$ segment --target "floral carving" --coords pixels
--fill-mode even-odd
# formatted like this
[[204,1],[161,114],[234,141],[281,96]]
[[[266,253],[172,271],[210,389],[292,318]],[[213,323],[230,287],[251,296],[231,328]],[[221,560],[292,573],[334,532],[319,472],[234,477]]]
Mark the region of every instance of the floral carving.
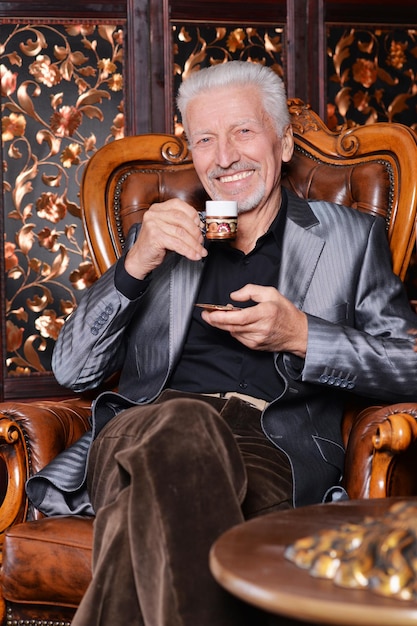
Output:
[[417,30],[411,28],[400,30],[373,26],[366,29],[354,28],[347,30],[337,26],[328,27],[328,125],[333,129],[344,123],[355,124],[367,124],[380,121],[399,122],[409,126],[417,131]]
[[19,376],[49,370],[52,348],[66,317],[77,305],[79,292],[92,284],[96,277],[81,227],[78,191],[83,169],[90,156],[103,144],[124,137],[123,86],[123,26],[112,24],[30,24],[17,22],[0,26],[0,79],[2,104],[3,196],[5,228],[4,250],[6,277],[6,327],[8,376]]
[[[278,75],[283,77],[283,26],[270,27],[264,26],[253,27],[249,26],[207,26],[191,24],[173,24],[174,50],[174,94],[177,93],[180,83],[191,73],[205,67],[233,60],[244,60],[271,66]],[[177,115],[175,121],[176,133],[181,134],[183,129]]]

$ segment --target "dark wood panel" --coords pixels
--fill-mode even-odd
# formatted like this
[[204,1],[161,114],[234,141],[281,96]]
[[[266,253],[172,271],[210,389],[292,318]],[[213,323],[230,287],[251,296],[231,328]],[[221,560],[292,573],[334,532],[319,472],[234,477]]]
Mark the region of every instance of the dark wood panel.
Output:
[[200,0],[197,2],[194,0],[172,0],[170,3],[170,16],[172,20],[221,21],[236,22],[248,21],[254,23],[260,23],[283,22],[286,18],[286,0],[263,0],[259,2],[253,2],[253,0],[229,0],[221,2],[214,0]]
[[6,377],[4,381],[4,394],[2,400],[12,401],[10,400],[23,401],[56,397],[56,398],[69,397],[73,395],[71,391],[59,385],[51,372],[44,372],[46,373],[32,374],[30,376],[12,377]]
[[172,122],[166,120],[166,103],[169,98],[171,83],[171,39],[168,15],[168,0],[126,0],[128,17],[127,22],[126,55],[126,94],[127,134],[138,134],[152,132],[170,132]]
[[297,97],[310,104],[315,110],[321,114],[319,88],[322,84],[322,80],[311,80],[312,76],[319,77],[319,64],[321,57],[325,54],[323,44],[321,24],[323,20],[322,0],[290,0],[288,4],[287,29],[287,48],[286,52],[287,60],[287,71],[286,80],[288,97]]
[[361,0],[352,0],[344,2],[337,0],[325,0],[325,18],[327,22],[331,22],[353,24],[367,23],[376,25],[381,24],[409,25],[417,23],[417,5],[415,0],[390,0],[389,2],[382,0],[368,0],[364,2]]
[[126,17],[126,4],[125,0],[105,0],[95,1],[71,0],[71,2],[52,2],[49,0],[36,0],[29,3],[27,0],[22,0],[18,1],[0,1],[0,18],[6,18],[10,19],[15,18],[70,18],[77,19],[81,22],[83,19],[94,18],[112,18],[112,20],[122,19]]

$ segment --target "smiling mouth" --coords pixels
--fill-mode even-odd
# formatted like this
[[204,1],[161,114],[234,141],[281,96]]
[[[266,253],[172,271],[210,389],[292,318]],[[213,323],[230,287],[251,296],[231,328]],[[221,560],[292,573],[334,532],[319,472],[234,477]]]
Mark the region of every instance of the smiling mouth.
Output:
[[239,173],[228,175],[220,176],[218,180],[222,183],[234,182],[237,181],[245,179],[253,174],[253,170],[248,170],[250,171],[237,172]]

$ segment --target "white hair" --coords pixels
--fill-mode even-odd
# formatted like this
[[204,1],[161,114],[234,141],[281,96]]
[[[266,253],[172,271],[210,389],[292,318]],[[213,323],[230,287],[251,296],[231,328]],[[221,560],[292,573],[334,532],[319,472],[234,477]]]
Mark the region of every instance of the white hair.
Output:
[[182,122],[187,135],[187,108],[191,100],[200,95],[209,92],[213,89],[231,86],[241,86],[243,95],[248,85],[258,88],[261,97],[264,109],[274,123],[278,136],[282,137],[284,129],[291,123],[287,105],[287,98],[283,80],[270,68],[253,62],[237,61],[230,61],[193,72],[181,85],[178,92],[177,105],[182,117]]

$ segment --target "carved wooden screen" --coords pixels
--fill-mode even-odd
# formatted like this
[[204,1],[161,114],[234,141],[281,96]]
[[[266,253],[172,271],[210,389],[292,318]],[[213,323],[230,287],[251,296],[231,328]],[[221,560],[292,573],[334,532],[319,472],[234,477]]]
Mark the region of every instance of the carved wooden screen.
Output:
[[[65,318],[77,304],[79,297],[96,277],[85,243],[80,216],[78,189],[85,163],[100,146],[123,136],[125,132],[125,118],[123,104],[123,65],[124,21],[96,20],[50,19],[0,19],[3,178],[4,261],[6,279],[4,287],[5,351],[4,396],[53,395],[54,381],[45,387],[44,375],[48,376],[53,346]],[[40,381],[42,390],[35,388]]]

